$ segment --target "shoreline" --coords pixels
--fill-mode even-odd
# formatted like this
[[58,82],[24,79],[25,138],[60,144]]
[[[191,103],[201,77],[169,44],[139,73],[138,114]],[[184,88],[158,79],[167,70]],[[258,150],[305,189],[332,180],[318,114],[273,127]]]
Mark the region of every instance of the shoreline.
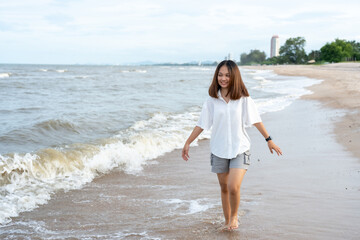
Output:
[[336,120],[334,131],[336,135],[336,140],[355,156],[360,160],[360,122],[357,120],[360,119],[360,63],[334,63],[336,64],[318,65],[287,65],[265,66],[243,66],[243,68],[249,69],[272,70],[278,75],[291,76],[303,76],[324,81],[319,84],[308,87],[313,93],[309,95],[305,95],[300,98],[320,101],[326,106],[335,109],[345,109],[346,111],[345,115]]
[[[187,163],[181,159],[181,149],[176,149],[157,158],[145,166],[142,172],[136,175],[126,174],[118,168],[98,177],[80,189],[56,193],[48,203],[30,212],[23,212],[8,225],[2,227],[0,237],[19,238],[26,236],[42,238],[65,238],[140,239],[282,239],[355,239],[359,235],[358,224],[360,217],[354,210],[360,207],[359,198],[360,190],[358,184],[360,177],[357,160],[331,137],[324,145],[334,126],[333,118],[340,114],[334,109],[324,108],[320,102],[298,98],[288,107],[283,110],[264,114],[262,118],[266,127],[274,137],[274,141],[282,148],[284,155],[279,157],[275,154],[270,154],[264,139],[254,126],[247,130],[252,142],[251,153],[251,164],[242,185],[239,213],[239,229],[232,232],[220,232],[216,230],[223,224],[219,185],[215,174],[211,174],[209,140],[200,140],[198,146],[192,146],[190,150],[190,159]],[[305,113],[311,114],[311,118],[300,119]],[[40,226],[41,232],[35,230]]]
[[187,162],[181,159],[181,149],[176,149],[148,162],[139,174],[128,174],[118,168],[98,177],[79,189],[66,192],[60,191],[54,194],[47,204],[28,212],[23,212],[9,224],[1,228],[0,238],[14,239],[27,237],[36,238],[59,238],[146,239],[355,239],[360,233],[358,226],[360,216],[354,209],[360,209],[359,194],[360,171],[358,160],[335,139],[334,129],[338,118],[343,119],[343,113],[335,108],[324,107],[323,102],[307,98],[296,99],[291,105],[280,111],[266,113],[261,116],[267,129],[284,153],[281,157],[270,153],[266,143],[255,127],[246,130],[251,138],[251,164],[242,185],[239,213],[239,229],[233,232],[220,232],[216,231],[223,223],[219,184],[215,175],[210,170],[210,156],[209,140],[200,140],[198,146],[192,146],[190,152],[191,159]]

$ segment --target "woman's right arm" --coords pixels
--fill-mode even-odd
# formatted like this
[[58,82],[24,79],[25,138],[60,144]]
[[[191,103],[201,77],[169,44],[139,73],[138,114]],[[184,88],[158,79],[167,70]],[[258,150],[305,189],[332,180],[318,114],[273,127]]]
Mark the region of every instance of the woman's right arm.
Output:
[[182,150],[182,158],[186,161],[190,158],[188,154],[190,145],[200,134],[203,130],[203,129],[197,126],[193,129],[193,130],[186,142]]

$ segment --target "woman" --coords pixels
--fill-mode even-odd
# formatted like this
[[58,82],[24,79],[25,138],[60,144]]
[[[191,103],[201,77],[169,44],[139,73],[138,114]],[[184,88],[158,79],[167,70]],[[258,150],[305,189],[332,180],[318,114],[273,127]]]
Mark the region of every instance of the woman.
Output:
[[225,218],[225,224],[222,229],[230,230],[238,228],[238,221],[237,217],[240,200],[240,187],[244,176],[250,163],[250,139],[244,128],[254,125],[264,137],[272,154],[274,150],[278,155],[282,155],[280,148],[272,141],[261,120],[254,102],[249,95],[242,79],[237,65],[232,60],[224,60],[217,67],[211,84],[209,88],[209,97],[203,106],[199,121],[184,145],[182,152],[182,157],[186,162],[189,158],[189,146],[199,135],[204,129],[207,130],[212,127],[212,131],[210,143],[212,172],[216,173],[220,184],[223,213]]

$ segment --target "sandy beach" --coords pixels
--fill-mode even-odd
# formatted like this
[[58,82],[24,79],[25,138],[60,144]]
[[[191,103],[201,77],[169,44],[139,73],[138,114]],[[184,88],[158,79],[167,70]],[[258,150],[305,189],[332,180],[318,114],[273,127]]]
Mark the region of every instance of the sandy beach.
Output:
[[320,84],[308,88],[316,93],[302,97],[305,99],[319,100],[326,106],[338,109],[347,109],[348,111],[346,115],[337,121],[335,129],[337,141],[342,144],[358,158],[360,159],[360,121],[359,123],[360,115],[360,63],[336,63],[338,64],[316,65],[290,65],[264,66],[244,67],[250,69],[263,69],[272,70],[279,75],[298,76],[305,76],[311,78],[325,80]]
[[256,69],[273,69],[276,73],[284,75],[300,75],[324,80],[321,84],[311,87],[314,94],[298,99],[282,111],[266,113],[262,117],[264,124],[276,143],[280,146],[284,154],[280,157],[270,154],[265,141],[255,128],[250,128],[248,132],[252,140],[251,157],[251,165],[243,181],[239,214],[239,229],[232,232],[221,232],[217,230],[223,223],[219,186],[215,175],[210,172],[209,141],[205,140],[190,149],[190,161],[186,162],[181,159],[181,149],[175,150],[153,160],[151,164],[146,165],[141,173],[133,175],[117,170],[97,178],[82,189],[56,193],[48,203],[30,212],[24,212],[11,223],[1,228],[6,234],[0,235],[2,239],[30,238],[35,239],[42,237],[54,239],[341,239],[358,239],[360,218],[360,181],[359,142],[359,90],[360,64],[333,64],[322,66],[294,66],[252,67]]

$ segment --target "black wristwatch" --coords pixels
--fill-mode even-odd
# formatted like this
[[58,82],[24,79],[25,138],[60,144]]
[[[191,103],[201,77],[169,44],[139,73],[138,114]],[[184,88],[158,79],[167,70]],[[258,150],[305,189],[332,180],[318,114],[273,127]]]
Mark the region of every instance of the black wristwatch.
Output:
[[269,140],[272,140],[270,135],[269,137],[265,139],[268,143]]

